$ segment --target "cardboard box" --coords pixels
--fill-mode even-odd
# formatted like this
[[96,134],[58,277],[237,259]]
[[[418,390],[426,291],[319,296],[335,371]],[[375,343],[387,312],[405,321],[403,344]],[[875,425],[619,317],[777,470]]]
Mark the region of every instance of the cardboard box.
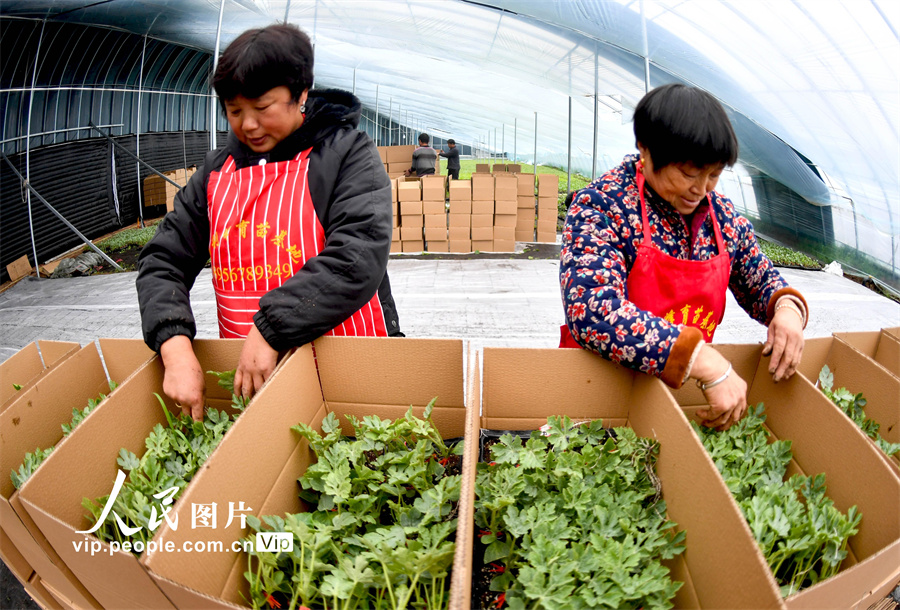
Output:
[[493,241],[494,235],[494,228],[491,226],[483,226],[475,227],[473,226],[471,230],[472,240],[475,241]]
[[450,241],[469,240],[471,239],[470,227],[457,227],[451,226],[448,233]]
[[[851,346],[837,335],[833,337],[816,338],[805,341],[802,359],[797,371],[813,384],[817,384],[820,371],[826,364],[834,376],[833,389],[844,387],[853,394],[862,393],[867,402],[864,408],[866,416],[880,424],[879,434],[886,440],[892,443],[900,443],[900,409],[897,404],[900,399],[900,379]],[[879,451],[880,455],[890,464],[895,474],[900,476],[900,461],[895,457],[891,458]]]
[[408,168],[411,165],[412,157],[414,151],[416,147],[415,145],[403,145],[401,146],[390,146],[384,147],[386,150],[386,159],[388,163],[394,163],[401,162],[406,163]]
[[471,221],[472,217],[471,214],[456,214],[451,212],[448,216],[448,225],[450,228],[457,227],[469,229],[471,226]]
[[446,189],[446,176],[434,175],[427,175],[422,178],[422,183],[423,199],[428,200],[437,200],[444,201]]
[[[16,398],[20,392],[28,390],[36,383],[51,369],[78,351],[80,347],[79,343],[52,341],[39,341],[27,345],[0,364],[0,413]],[[16,390],[13,384],[22,386],[20,390]]]
[[472,213],[472,201],[470,200],[460,201],[462,200],[451,200],[449,210],[450,214],[463,214],[468,215]]
[[452,207],[453,202],[458,201],[463,202],[472,200],[472,185],[471,180],[451,180],[449,186],[449,195]]
[[423,239],[423,227],[416,227],[400,226],[400,237],[401,241],[417,241]]
[[483,175],[473,174],[471,179],[472,191],[472,201],[494,201],[494,176],[487,174]]
[[424,228],[424,239],[429,245],[429,249],[431,252],[430,244],[434,241],[447,241],[448,237],[448,230],[446,226],[445,227],[435,228]]
[[400,221],[399,206],[399,202],[392,202],[392,227],[398,227]]
[[521,242],[533,242],[535,239],[535,234],[533,229],[529,230],[521,230],[517,228],[515,231],[515,240]]
[[502,163],[495,163],[491,169],[492,173],[497,174],[507,174],[507,165]]
[[423,202],[420,200],[404,200],[399,203],[399,209],[402,216],[422,215],[424,210]]
[[498,198],[494,204],[494,214],[511,215],[517,215],[517,202],[515,198],[511,199],[502,200]]
[[508,172],[517,174],[521,173],[521,165],[519,164],[508,164],[507,166],[507,170]]
[[[791,440],[793,458],[787,474],[826,475],[827,495],[843,513],[855,504],[863,515],[858,534],[849,539],[848,555],[838,575],[785,599],[787,608],[856,608],[867,594],[895,574],[900,563],[900,505],[894,500],[900,496],[900,482],[874,446],[856,426],[802,374],[775,384],[768,372],[769,359],[761,356],[762,345],[716,345],[715,349],[724,355],[749,386],[748,404],[766,403],[766,425],[776,439]],[[686,414],[692,417],[698,408],[705,408],[705,399],[694,383],[688,383],[672,393]],[[746,527],[745,536],[752,542],[750,531]],[[820,351],[822,346],[814,344],[814,351]]]
[[553,218],[552,220],[543,220],[539,219],[537,222],[537,231],[540,233],[552,233],[555,235],[557,228],[557,219]]
[[474,200],[472,203],[472,215],[494,215],[494,200]]
[[11,282],[17,280],[30,274],[33,270],[33,269],[26,254],[7,265],[6,268]]
[[475,171],[478,173],[490,173],[491,169],[490,164],[484,163],[476,163],[476,167]]
[[535,241],[539,243],[555,243],[557,236],[555,232],[545,232],[537,231]]
[[397,240],[392,240],[391,244],[390,253],[398,253],[402,252],[402,246],[401,241]]
[[398,180],[395,178],[390,180],[391,184],[392,197],[392,201],[396,203],[399,201],[398,196],[397,186]]
[[[76,532],[90,528],[81,504],[83,498],[98,498],[110,493],[118,470],[117,459],[120,449],[125,448],[140,456],[144,455],[146,438],[156,424],[166,425],[166,420],[154,393],[165,396],[162,387],[164,370],[159,357],[155,355],[123,383],[84,420],[77,429],[58,445],[40,468],[19,491],[19,498],[30,516],[57,553],[99,604],[102,608],[173,608],[171,604],[159,590],[133,554],[121,551],[110,551],[109,545],[92,536]],[[194,340],[193,347],[202,369],[223,371],[235,369],[244,341],[221,340]],[[214,377],[206,375],[207,404],[220,409],[231,405],[231,394],[218,386]],[[62,392],[65,387],[72,393],[75,386],[59,383],[49,384],[50,376],[42,386]],[[78,543],[98,546],[101,550],[97,555],[75,548]],[[41,574],[46,586],[58,584]],[[116,359],[105,356],[107,365]],[[197,555],[187,554],[195,563]],[[71,371],[76,371],[75,366],[66,366]]]
[[536,199],[532,196],[523,196],[519,195],[517,198],[517,210],[527,210],[534,214],[536,209]]
[[432,200],[425,200],[422,202],[423,206],[423,213],[426,215],[446,214],[447,210],[445,201],[443,200],[436,201]]
[[538,197],[538,207],[539,215],[541,211],[549,211],[555,215],[558,213],[558,199],[555,197]]
[[535,174],[519,173],[517,176],[517,196],[529,198],[532,200],[535,198]]
[[427,251],[432,252],[442,253],[446,253],[450,252],[449,247],[449,242],[446,240],[435,240],[431,241],[427,241]]
[[517,218],[517,226],[523,225],[523,227],[527,226],[533,228],[535,223],[535,214],[534,209],[521,208],[517,208],[516,214]]
[[398,179],[397,189],[398,187],[398,201],[401,202],[401,209],[403,208],[402,203],[411,201],[413,202],[422,201],[421,182],[419,179],[412,178],[414,179],[400,180]]
[[[687,533],[685,553],[666,563],[674,579],[684,582],[674,601],[675,608],[783,608],[779,592],[768,575],[768,569],[737,507],[711,461],[682,413],[663,384],[657,379],[622,368],[583,350],[561,349],[506,349],[485,347],[483,351],[482,394],[480,426],[487,429],[518,430],[535,429],[544,424],[550,415],[567,415],[576,420],[601,418],[607,426],[628,426],[641,436],[659,440],[660,450],[655,472],[660,480],[669,518]],[[567,379],[565,393],[559,391],[559,379]],[[470,368],[470,378],[479,372]]]
[[517,218],[516,214],[502,214],[498,213],[494,215],[494,227],[507,227],[514,230],[516,226],[517,222]]
[[[360,418],[371,414],[390,419],[402,417],[411,404],[418,415],[432,398],[437,397],[432,418],[444,438],[470,436],[473,421],[467,424],[464,392],[462,340],[447,340],[326,337],[315,341],[315,357],[310,344],[298,349],[274,375],[186,491],[176,507],[180,521],[189,521],[191,503],[226,505],[241,500],[257,516],[301,512],[305,508],[298,498],[296,480],[315,458],[307,443],[289,429],[302,421],[320,430],[322,420],[330,411],[340,415],[345,434],[353,433],[344,416],[352,414]],[[244,553],[230,552],[204,554],[202,563],[186,553],[150,552],[141,560],[165,594],[178,608],[230,608],[247,606],[248,589],[243,576],[247,563]],[[164,523],[159,536],[179,548],[187,541],[221,542],[226,549],[248,533],[235,526],[218,529],[172,529]],[[456,564],[449,584],[450,591],[462,586],[458,581],[466,572],[464,566]],[[458,540],[472,535],[468,522],[459,521]],[[464,480],[472,477],[467,471],[475,465],[468,460],[463,463]]]
[[493,252],[493,240],[477,240],[473,239],[471,242],[471,251],[476,252]]
[[388,162],[387,155],[387,148],[389,147],[383,146],[377,146],[377,148],[381,162],[383,163],[387,163]]
[[0,528],[0,559],[3,563],[23,586],[30,579],[34,572],[32,567],[18,550],[6,534],[2,528]]
[[400,228],[396,226],[392,228],[392,241],[399,241],[400,239]]
[[[90,399],[96,399],[100,393],[107,395],[104,405],[118,393],[109,391],[109,379],[116,381],[122,387],[129,377],[154,355],[141,340],[101,339],[99,353],[95,343],[90,343],[53,368],[31,388],[22,392],[0,415],[0,436],[3,440],[3,450],[0,454],[0,473],[19,469],[26,453],[55,446],[54,450],[20,490],[16,490],[8,475],[0,479],[0,525],[4,533],[42,579],[45,586],[50,586],[68,601],[68,605],[83,608],[101,608],[66,556],[56,548],[38,520],[24,505],[24,492],[38,486],[51,458],[62,451],[61,447],[75,437],[99,409],[95,409],[75,431],[64,439],[61,424],[70,424],[73,408],[84,409]],[[42,484],[52,493],[55,486],[63,486],[65,482],[49,478]],[[88,449],[84,456],[93,455]],[[80,507],[81,497],[75,503]]]
[[424,215],[424,226],[426,229],[430,228],[434,229],[435,228],[446,230],[447,226],[447,215],[443,212],[438,214],[428,214]]
[[900,377],[900,353],[897,341],[892,341],[893,337],[888,333],[876,331],[866,332],[834,333],[834,336],[841,339],[866,356],[870,358],[894,375]]
[[503,173],[495,176],[495,192],[494,199],[498,201],[501,200],[508,200],[515,201],[517,197],[517,176]]
[[493,237],[495,244],[499,241],[508,242],[514,245],[511,250],[501,250],[504,251],[514,251],[515,233],[515,228],[513,227],[495,226],[493,232]]
[[451,239],[448,243],[450,252],[461,253],[465,253],[472,252],[471,241],[470,239]]
[[494,218],[493,214],[472,214],[471,217],[471,225],[473,228],[480,227],[494,227],[493,217]]
[[537,177],[538,193],[538,197],[551,197],[556,198],[558,197],[559,183],[559,176],[554,174],[538,174]]
[[402,252],[412,252],[416,253],[425,251],[425,245],[424,240],[425,239],[421,238],[417,240],[402,240],[401,243],[402,248]]
[[494,239],[493,244],[493,252],[515,252],[515,240],[506,240]]
[[38,605],[45,610],[63,610],[64,606],[59,603],[48,591],[43,585],[39,574],[34,574],[23,586],[25,590]]
[[424,218],[423,214],[419,213],[418,214],[402,215],[400,224],[401,228],[418,228],[420,229],[424,227]]

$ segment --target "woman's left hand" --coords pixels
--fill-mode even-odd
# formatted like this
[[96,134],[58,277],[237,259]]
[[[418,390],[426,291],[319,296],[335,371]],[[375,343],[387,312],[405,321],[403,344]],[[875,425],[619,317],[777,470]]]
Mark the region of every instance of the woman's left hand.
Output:
[[775,313],[769,325],[767,339],[762,353],[765,357],[771,354],[771,358],[768,369],[776,383],[793,375],[800,363],[804,344],[803,331],[803,321],[798,311],[791,307],[781,307]]
[[256,326],[252,325],[244,344],[236,371],[234,383],[234,393],[247,399],[257,392],[272,373],[277,363],[278,351],[272,348],[259,332]]

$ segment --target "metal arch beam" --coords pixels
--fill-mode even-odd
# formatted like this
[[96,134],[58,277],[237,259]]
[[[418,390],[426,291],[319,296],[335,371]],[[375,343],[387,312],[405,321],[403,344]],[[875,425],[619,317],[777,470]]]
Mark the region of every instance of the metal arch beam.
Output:
[[115,147],[124,152],[146,167],[151,171],[173,185],[181,189],[183,185],[181,185],[163,174],[144,161],[139,157],[117,142],[96,125],[92,122],[89,122],[90,127],[94,129],[114,144]]

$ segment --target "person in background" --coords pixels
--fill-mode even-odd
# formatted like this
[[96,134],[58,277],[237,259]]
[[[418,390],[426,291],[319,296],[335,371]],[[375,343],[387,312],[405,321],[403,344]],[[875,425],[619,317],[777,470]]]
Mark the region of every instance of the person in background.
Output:
[[438,151],[439,156],[444,157],[448,159],[447,167],[449,179],[459,180],[459,176],[460,166],[459,151],[456,147],[455,139],[448,139],[447,142],[449,150],[445,153],[442,149]]
[[705,425],[722,430],[740,420],[747,408],[747,386],[724,357],[708,345],[724,315],[726,289],[730,288],[740,306],[752,317],[769,328],[762,353],[770,358],[768,369],[776,382],[792,376],[800,362],[809,308],[801,294],[789,286],[760,249],[750,222],[739,214],[730,200],[713,190],[723,170],[738,160],[738,142],[722,105],[705,91],[673,83],[648,92],[634,110],[634,131],[639,155],[627,155],[622,163],[576,194],[567,212],[560,258],[560,283],[567,325],[562,327],[561,347],[583,347],[622,365],[658,377],[675,389],[692,377],[701,388],[710,407],[697,413]]
[[419,146],[414,150],[412,160],[412,166],[404,172],[407,177],[413,172],[418,176],[430,175],[435,173],[437,160],[438,156],[437,151],[429,146],[430,136],[426,133],[421,133],[418,138]]
[[389,336],[401,333],[386,271],[392,232],[391,186],[372,139],[357,129],[362,103],[347,91],[310,89],[313,81],[313,48],[307,35],[294,25],[280,24],[243,32],[223,52],[212,81],[231,129],[225,147],[207,153],[203,167],[176,196],[173,207],[139,257],[137,287],[145,343],[160,354],[165,368],[163,390],[194,419],[202,419],[205,399],[204,373],[191,347],[196,328],[188,293],[201,270],[210,260],[221,338],[245,338],[235,375],[234,392],[247,398],[257,391],[273,371],[280,353],[325,335]]

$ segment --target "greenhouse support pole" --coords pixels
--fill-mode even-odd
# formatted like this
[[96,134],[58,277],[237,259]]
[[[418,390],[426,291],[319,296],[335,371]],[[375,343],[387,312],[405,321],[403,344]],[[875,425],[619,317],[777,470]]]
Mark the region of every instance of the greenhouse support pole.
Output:
[[592,166],[591,181],[595,180],[597,175],[598,134],[598,121],[599,99],[598,56],[595,49],[595,82],[594,95],[593,138],[592,161]]
[[502,127],[501,151],[505,158],[505,122]]
[[379,87],[380,86],[376,85],[375,110],[375,139],[376,145],[380,145],[380,138],[379,115]]
[[[140,132],[142,97],[143,71],[145,59],[147,36],[145,33],[144,37],[141,58],[141,63],[139,73],[139,83],[137,95],[137,115],[135,125],[135,143],[136,157],[140,159]],[[140,164],[136,162],[136,174],[138,197],[138,205],[140,228],[144,228],[143,206],[143,195],[140,174]]]
[[643,49],[645,89],[645,93],[649,92],[650,88],[650,75],[649,52],[646,24],[646,20],[644,8],[644,0],[640,0],[640,9]]
[[568,143],[567,166],[567,184],[566,193],[568,194],[571,190],[571,166],[572,144],[572,97],[569,95],[568,102]]
[[[352,86],[352,91],[353,95],[355,95],[356,89],[356,68],[353,69]],[[289,6],[289,1],[288,4]]]
[[39,263],[36,250],[36,242],[34,233],[32,212],[30,168],[30,151],[31,125],[33,102],[36,79],[36,74],[40,58],[40,52],[46,19],[43,19],[35,56],[29,99],[25,146],[26,158],[26,175],[25,182],[30,187],[26,191],[26,201],[28,212],[29,228],[36,275],[40,280]]
[[517,118],[514,118],[514,133],[513,131],[514,142],[513,146],[514,150],[514,155],[513,155],[516,162],[518,161],[517,152]]
[[287,24],[289,20],[289,13],[291,4],[291,0],[287,0],[286,5],[284,19],[284,23]]
[[535,110],[534,114],[535,116],[534,143],[534,156],[533,160],[534,168],[534,173],[537,174],[537,169],[538,161],[537,154],[538,148],[537,144],[538,130],[538,114]]
[[185,185],[187,182],[187,164],[186,153],[185,130],[184,107],[184,96],[180,97],[181,112],[182,140],[183,156],[183,160],[185,172]]
[[389,111],[388,134],[388,145],[393,147],[393,116],[392,95],[389,98]]
[[[213,77],[217,68],[220,48],[222,24],[225,0],[220,0],[220,5],[214,50],[212,61],[212,69]],[[214,150],[217,148],[216,119],[216,105],[215,92],[211,88],[210,101],[210,129],[211,133],[210,142],[210,150]]]

